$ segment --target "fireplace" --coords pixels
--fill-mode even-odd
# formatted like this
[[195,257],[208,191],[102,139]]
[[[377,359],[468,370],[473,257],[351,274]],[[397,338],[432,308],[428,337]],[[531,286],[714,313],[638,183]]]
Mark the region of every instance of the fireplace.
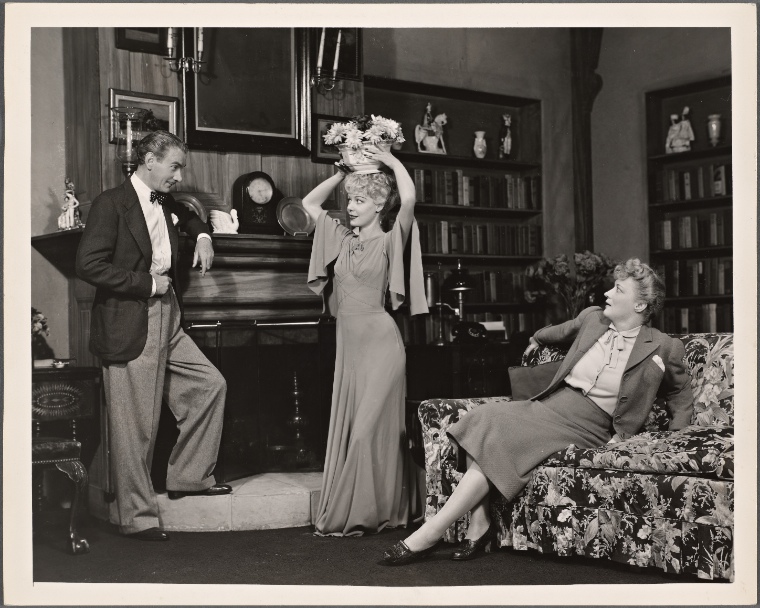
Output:
[[[202,277],[191,265],[194,243],[186,237],[181,237],[179,267],[186,331],[227,379],[228,389],[223,434],[216,473],[218,481],[227,481],[263,472],[280,471],[321,471],[324,461],[335,355],[335,322],[322,315],[322,301],[305,285],[312,239],[269,235],[213,235],[215,257],[212,270]],[[100,366],[89,350],[89,321],[94,289],[73,276],[73,263],[81,229],[32,238],[33,245],[69,278],[73,309],[70,316],[71,354],[82,365]],[[164,490],[168,457],[177,435],[175,420],[166,407],[160,423],[152,470],[155,489]],[[105,468],[91,472],[91,483],[109,494],[111,483]]]

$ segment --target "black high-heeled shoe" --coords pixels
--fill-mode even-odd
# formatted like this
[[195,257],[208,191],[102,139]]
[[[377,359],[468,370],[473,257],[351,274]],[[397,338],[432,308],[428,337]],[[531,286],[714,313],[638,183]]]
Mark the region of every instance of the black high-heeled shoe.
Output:
[[400,541],[384,552],[383,558],[383,562],[388,565],[403,565],[418,561],[430,555],[438,545],[438,542],[426,549],[418,551],[413,551],[406,545],[404,541]]
[[495,521],[492,519],[486,532],[479,538],[475,540],[465,538],[451,555],[451,559],[457,561],[465,561],[475,558],[482,549],[485,553],[489,549],[496,537],[496,530]]

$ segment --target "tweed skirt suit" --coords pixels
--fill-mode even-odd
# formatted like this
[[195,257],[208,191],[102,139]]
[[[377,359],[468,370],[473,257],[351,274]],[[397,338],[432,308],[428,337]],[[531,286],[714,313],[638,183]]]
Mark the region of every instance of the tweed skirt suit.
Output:
[[594,448],[606,444],[615,432],[623,439],[635,434],[643,423],[657,395],[665,397],[673,417],[670,427],[672,431],[688,424],[691,401],[690,381],[683,364],[684,349],[681,342],[647,326],[641,326],[623,374],[615,411],[611,415],[580,390],[566,384],[565,379],[590,348],[608,331],[610,322],[596,306],[581,312],[578,318],[556,327],[539,330],[534,337],[542,344],[572,343],[568,355],[547,389],[527,401],[485,404],[469,413],[448,429],[448,436],[458,451],[458,468],[463,470],[464,452],[470,455],[493,485],[508,499],[514,498],[526,485],[533,469],[553,453],[572,444],[580,448]]

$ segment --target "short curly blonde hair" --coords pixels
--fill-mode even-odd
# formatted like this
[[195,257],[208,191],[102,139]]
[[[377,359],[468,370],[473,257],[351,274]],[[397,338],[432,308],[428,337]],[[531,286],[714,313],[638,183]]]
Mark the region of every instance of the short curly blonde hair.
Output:
[[397,183],[394,175],[382,171],[380,172],[359,174],[353,173],[346,178],[344,187],[347,194],[362,194],[369,197],[377,205],[384,205],[379,215],[382,223],[393,208],[399,204],[400,198],[398,191]]
[[659,275],[648,265],[642,262],[637,258],[632,258],[616,266],[613,275],[616,280],[624,280],[630,277],[635,280],[638,290],[639,298],[647,305],[643,313],[647,322],[662,310],[665,297],[665,284]]

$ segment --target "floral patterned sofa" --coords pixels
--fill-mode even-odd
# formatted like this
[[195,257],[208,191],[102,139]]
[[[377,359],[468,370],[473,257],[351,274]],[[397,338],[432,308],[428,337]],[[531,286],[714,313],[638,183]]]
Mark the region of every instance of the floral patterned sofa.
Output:
[[[692,425],[679,431],[667,432],[668,415],[664,403],[656,403],[641,432],[627,441],[592,449],[579,449],[572,445],[552,455],[535,470],[527,487],[511,503],[496,492],[491,501],[492,516],[497,519],[499,546],[567,556],[576,555],[608,559],[641,567],[654,566],[666,572],[698,576],[702,579],[733,579],[733,532],[734,492],[733,475],[734,375],[733,333],[719,334],[694,334],[677,336],[683,341],[695,398]],[[509,397],[468,399],[433,399],[422,402],[419,408],[425,453],[427,492],[426,518],[434,515],[452,493],[462,475],[454,470],[454,458],[445,430],[472,409],[486,402],[510,401]],[[565,353],[553,347],[542,347],[523,360],[523,365],[546,363],[563,357]],[[469,519],[467,515],[451,526],[444,539],[454,543],[464,537]]]

